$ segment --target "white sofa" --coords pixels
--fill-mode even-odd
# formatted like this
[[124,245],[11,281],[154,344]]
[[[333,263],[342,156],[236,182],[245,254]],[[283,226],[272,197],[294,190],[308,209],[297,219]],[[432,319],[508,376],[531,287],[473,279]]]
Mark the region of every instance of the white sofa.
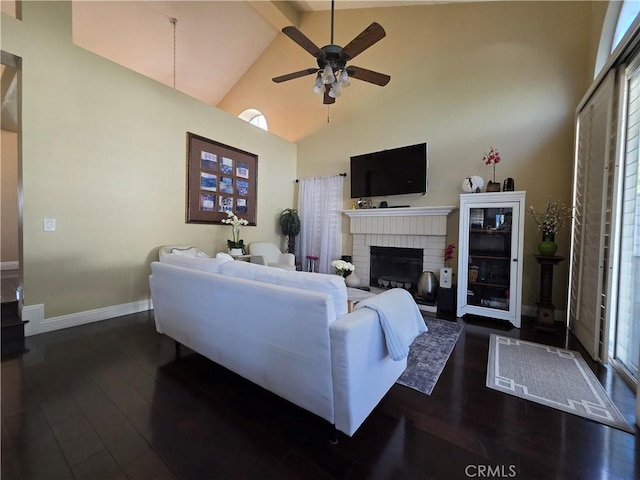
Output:
[[[339,276],[305,272],[287,271],[246,262],[239,262],[222,257],[208,260],[210,271],[160,262],[152,262],[150,282],[157,331],[167,336],[274,393],[330,422],[338,430],[351,437],[406,368],[406,358],[395,362],[390,358],[378,313],[365,307],[347,314],[347,292],[343,279]],[[397,289],[407,295],[395,301],[405,317],[416,315],[415,322],[424,322],[414,301],[406,291]],[[386,292],[374,298],[382,299],[393,294]],[[411,342],[418,332],[406,341]]]

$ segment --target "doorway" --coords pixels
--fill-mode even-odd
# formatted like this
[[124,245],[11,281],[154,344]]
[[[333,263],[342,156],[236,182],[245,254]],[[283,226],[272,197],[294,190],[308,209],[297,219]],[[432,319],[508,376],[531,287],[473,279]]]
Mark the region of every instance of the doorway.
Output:
[[21,123],[20,118],[20,58],[6,52],[2,50],[0,58],[1,110],[0,128],[1,138],[1,169],[2,173],[1,198],[0,272],[2,278],[0,295],[2,303],[20,301],[22,280],[21,243],[21,171],[20,148]]

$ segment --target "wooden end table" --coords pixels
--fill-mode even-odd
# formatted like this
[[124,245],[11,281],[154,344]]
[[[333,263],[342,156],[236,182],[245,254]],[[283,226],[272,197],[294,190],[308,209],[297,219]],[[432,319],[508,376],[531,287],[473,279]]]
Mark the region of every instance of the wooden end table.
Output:
[[554,318],[555,308],[552,301],[553,267],[565,259],[561,256],[552,256],[534,255],[541,268],[539,301],[537,303],[538,312],[536,321],[532,328],[545,330],[556,331]]

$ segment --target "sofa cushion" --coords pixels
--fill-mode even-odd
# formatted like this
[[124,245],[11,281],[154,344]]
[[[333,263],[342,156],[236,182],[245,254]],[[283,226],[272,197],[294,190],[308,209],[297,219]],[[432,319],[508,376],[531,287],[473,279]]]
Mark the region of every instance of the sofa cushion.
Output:
[[170,250],[172,254],[195,258],[198,252],[198,250],[196,247],[182,248],[175,247]]
[[160,247],[158,251],[158,254],[160,262],[165,262],[166,257],[173,255],[180,255],[188,257],[207,258],[211,258],[208,254],[191,245],[177,245],[168,245]]
[[233,258],[219,257],[221,258],[199,257],[173,253],[168,255],[163,256],[162,263],[167,263],[187,268],[213,273],[220,273],[220,269],[223,264],[229,262],[233,262]]
[[181,248],[175,247],[170,250],[172,254],[180,255],[193,258],[210,258],[210,256],[204,252],[199,250],[195,247],[185,248]]
[[308,272],[290,271],[247,262],[229,262],[221,266],[220,270],[222,274],[280,285],[329,294],[333,300],[336,319],[348,314],[347,297],[347,289],[343,278],[336,275]]

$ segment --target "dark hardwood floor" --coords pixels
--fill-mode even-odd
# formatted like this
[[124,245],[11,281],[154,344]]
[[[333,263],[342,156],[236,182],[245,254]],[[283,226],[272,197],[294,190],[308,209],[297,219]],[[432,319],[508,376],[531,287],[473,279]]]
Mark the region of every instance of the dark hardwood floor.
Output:
[[[155,332],[152,311],[26,338],[28,352],[2,360],[2,450],[2,479],[270,479],[448,479],[481,478],[553,479],[629,479],[640,478],[638,436],[486,388],[485,381],[489,334],[494,332],[565,347],[564,336],[505,328],[496,322],[456,320],[466,326],[431,397],[396,384],[352,438],[342,436],[337,446],[328,442],[330,427],[323,421],[193,353],[175,362],[173,341]],[[627,421],[635,423],[635,397],[632,391],[611,369],[589,362]],[[579,350],[577,342],[570,336],[567,347]]]

